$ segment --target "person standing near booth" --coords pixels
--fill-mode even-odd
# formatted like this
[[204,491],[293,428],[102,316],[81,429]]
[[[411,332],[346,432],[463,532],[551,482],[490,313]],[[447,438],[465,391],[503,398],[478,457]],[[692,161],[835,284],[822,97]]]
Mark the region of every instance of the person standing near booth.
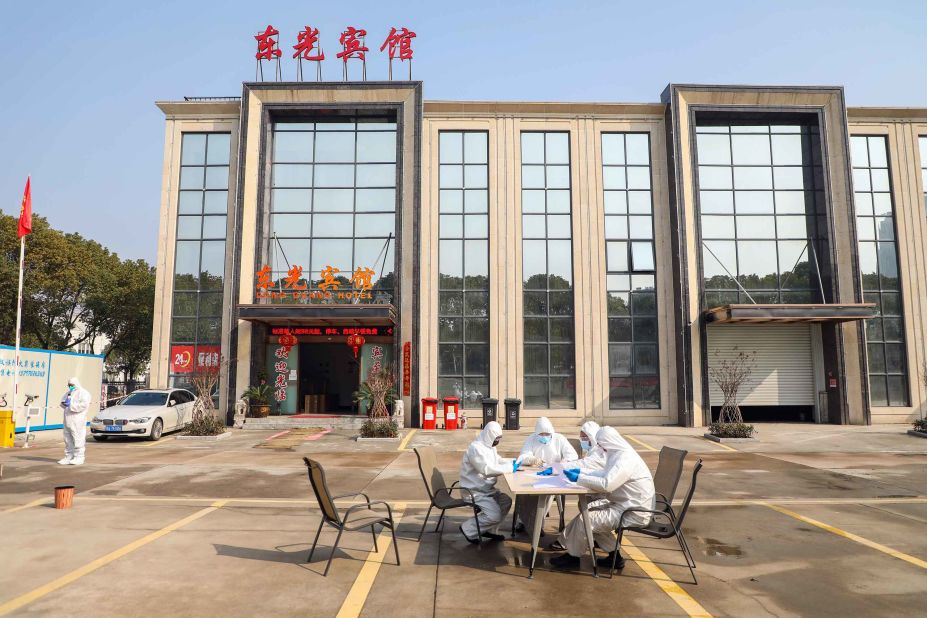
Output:
[[68,390],[63,396],[60,404],[63,411],[63,433],[65,445],[65,457],[57,462],[62,465],[83,465],[85,458],[87,412],[91,402],[91,395],[86,389],[82,388],[77,377],[71,377],[68,382]]
[[493,540],[504,540],[503,536],[493,532],[505,518],[512,505],[511,498],[498,490],[495,486],[497,477],[508,472],[513,472],[517,467],[515,460],[499,456],[496,447],[502,438],[502,429],[498,422],[491,421],[481,430],[476,439],[472,441],[464,455],[460,470],[460,486],[473,492],[473,501],[481,508],[478,518],[479,528],[476,516],[467,520],[458,528],[469,543],[478,544],[480,535]]

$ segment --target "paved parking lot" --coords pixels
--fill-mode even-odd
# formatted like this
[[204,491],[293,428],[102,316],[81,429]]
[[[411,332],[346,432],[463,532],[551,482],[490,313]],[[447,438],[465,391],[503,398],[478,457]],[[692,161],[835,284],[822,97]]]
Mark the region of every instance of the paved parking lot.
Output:
[[[663,444],[691,451],[677,497],[684,495],[695,458],[704,459],[695,500],[684,527],[698,565],[696,586],[673,542],[631,537],[628,566],[613,578],[593,578],[588,557],[578,573],[548,571],[549,551],[540,554],[534,580],[527,580],[528,541],[524,537],[473,547],[456,531],[462,515],[451,513],[443,536],[428,531],[419,543],[415,540],[428,504],[412,447],[432,443],[439,451],[439,466],[454,479],[462,453],[475,431],[411,433],[403,443],[358,444],[342,431],[276,448],[266,441],[276,432],[237,431],[231,439],[216,443],[108,441],[88,444],[87,464],[81,467],[57,466],[62,446],[48,435],[32,448],[1,451],[0,491],[0,613],[79,616],[154,615],[478,615],[828,616],[835,615],[889,616],[922,614],[927,567],[927,440],[906,436],[902,427],[859,428],[764,424],[756,444],[718,445],[704,440],[697,431],[680,428],[628,428],[623,432],[653,469]],[[305,560],[320,517],[306,478],[303,455],[321,461],[334,494],[361,491],[392,503],[399,521],[400,568],[386,534],[379,536],[380,553],[373,553],[370,533],[348,533],[338,550],[327,578],[321,576],[336,532],[324,531],[312,563]],[[72,483],[78,490],[72,510],[50,508],[53,487]],[[506,432],[500,450],[517,451],[527,432]],[[547,520],[547,541],[553,539],[558,519],[554,514]]]

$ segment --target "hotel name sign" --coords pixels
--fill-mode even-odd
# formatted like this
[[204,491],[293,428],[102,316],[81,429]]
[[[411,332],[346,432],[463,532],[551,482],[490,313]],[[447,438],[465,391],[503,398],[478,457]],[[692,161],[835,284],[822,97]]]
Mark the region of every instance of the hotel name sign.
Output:
[[[326,57],[321,45],[319,29],[307,25],[296,36],[296,44],[292,46],[292,58],[297,60],[297,81],[303,81],[303,61],[316,63],[316,80],[321,81],[321,66]],[[366,82],[366,61],[369,48],[366,42],[367,30],[348,25],[338,38],[341,49],[335,57],[342,62],[342,75],[346,82],[348,78],[348,62],[353,59],[361,64],[362,78]],[[412,40],[418,35],[405,27],[392,27],[379,48],[380,52],[386,52],[389,62],[389,79],[392,79],[393,61],[408,62],[409,79],[411,79],[411,62],[413,57]],[[256,78],[263,79],[263,61],[275,62],[275,80],[282,81],[280,61],[284,51],[280,48],[280,32],[273,25],[269,25],[262,31],[253,37],[257,41],[256,62]]]
[[321,277],[316,284],[317,290],[309,290],[309,283],[303,276],[303,266],[292,265],[285,276],[275,283],[272,279],[272,268],[266,264],[254,274],[257,280],[255,284],[255,299],[283,300],[289,298],[296,300],[372,300],[373,278],[376,272],[368,267],[357,267],[349,279],[341,273],[339,268],[328,265],[321,271]]

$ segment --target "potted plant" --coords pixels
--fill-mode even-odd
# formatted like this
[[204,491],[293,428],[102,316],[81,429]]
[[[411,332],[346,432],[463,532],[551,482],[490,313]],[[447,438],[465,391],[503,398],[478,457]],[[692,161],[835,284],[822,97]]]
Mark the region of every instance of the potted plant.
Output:
[[709,369],[709,376],[722,393],[724,397],[719,414],[718,421],[709,424],[709,437],[732,439],[748,439],[753,437],[754,431],[753,425],[745,424],[738,403],[739,389],[749,378],[753,371],[755,352],[750,353],[741,351],[731,358],[718,359]]
[[263,382],[259,384],[250,386],[245,392],[243,396],[248,399],[249,405],[249,416],[255,418],[263,418],[268,416],[270,412],[270,400],[272,392],[269,385]]
[[206,367],[198,367],[191,376],[191,380],[196,397],[190,421],[186,427],[185,435],[202,437],[221,436],[226,433],[226,426],[224,420],[217,416],[214,398],[220,378],[221,368],[227,365],[227,361],[220,357],[219,363]]
[[361,428],[361,438],[398,438],[398,425],[390,418],[389,407],[396,399],[396,394],[393,388],[395,381],[395,376],[391,366],[377,368],[371,368],[368,373],[367,380],[361,384],[360,389],[354,393],[354,400],[360,405],[366,405],[368,418]]

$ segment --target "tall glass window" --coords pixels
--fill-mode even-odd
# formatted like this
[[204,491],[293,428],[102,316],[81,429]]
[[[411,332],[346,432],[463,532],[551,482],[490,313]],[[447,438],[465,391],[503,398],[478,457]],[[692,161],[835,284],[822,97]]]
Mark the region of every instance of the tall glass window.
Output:
[[535,408],[574,408],[576,402],[574,323],[569,134],[565,132],[525,132],[521,134],[522,224],[524,344],[524,390],[525,406]]
[[927,136],[919,136],[919,147],[921,171],[923,196],[924,202],[924,210],[927,215]]
[[271,211],[268,254],[276,289],[299,294],[286,294],[281,302],[357,303],[359,299],[352,293],[364,289],[365,281],[354,278],[357,271],[373,271],[363,303],[388,303],[392,301],[395,285],[395,263],[397,155],[396,124],[382,119],[341,118],[338,122],[276,122],[273,129]]
[[816,256],[822,251],[819,217],[825,210],[818,126],[794,124],[770,124],[704,123],[700,121],[696,129],[704,304],[709,307],[730,303],[822,303]]
[[439,300],[438,323],[439,336],[438,395],[459,397],[464,408],[479,408],[483,397],[489,397],[489,278],[488,255],[489,222],[488,207],[488,134],[484,132],[441,132],[439,136]]
[[895,235],[894,209],[890,186],[886,136],[851,136],[851,147],[860,269],[865,302],[876,303],[880,316],[866,321],[866,334],[871,404],[875,406],[909,406],[908,393],[903,311]]
[[604,217],[606,253],[610,394],[609,407],[613,409],[628,408],[656,408],[660,406],[657,337],[653,210],[652,204],[649,135],[645,133],[603,133],[602,138]]
[[224,279],[226,226],[228,205],[230,133],[184,133],[182,139],[173,294],[171,344],[171,385],[186,385],[190,373],[180,373],[207,362],[195,360],[202,354],[218,355],[221,336],[222,295]]

